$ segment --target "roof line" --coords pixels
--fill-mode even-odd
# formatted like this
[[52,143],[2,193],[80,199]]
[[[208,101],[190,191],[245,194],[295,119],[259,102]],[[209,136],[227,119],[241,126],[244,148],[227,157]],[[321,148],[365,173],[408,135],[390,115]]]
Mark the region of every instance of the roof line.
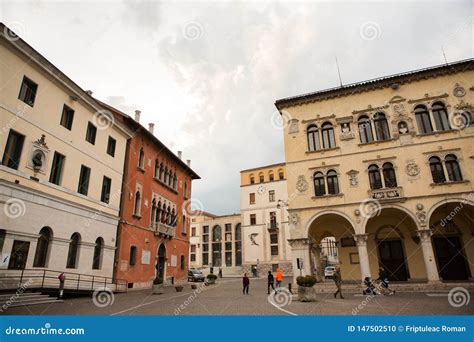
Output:
[[258,170],[272,167],[281,166],[285,166],[286,164],[285,162],[281,162],[279,163],[271,164],[263,166],[252,168],[241,170],[240,173],[245,172]]

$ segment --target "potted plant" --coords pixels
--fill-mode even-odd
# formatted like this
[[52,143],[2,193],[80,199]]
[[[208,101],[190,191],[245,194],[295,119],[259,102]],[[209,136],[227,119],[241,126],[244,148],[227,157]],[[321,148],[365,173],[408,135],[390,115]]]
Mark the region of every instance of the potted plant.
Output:
[[217,277],[215,274],[208,274],[206,278],[207,278],[207,283],[210,284],[215,284]]
[[182,292],[184,288],[182,285],[176,285],[175,288],[176,292]]
[[302,302],[311,302],[316,301],[316,292],[314,288],[312,287],[317,283],[317,279],[316,277],[311,275],[306,275],[308,276],[301,276],[297,277],[296,281],[298,286],[298,300]]

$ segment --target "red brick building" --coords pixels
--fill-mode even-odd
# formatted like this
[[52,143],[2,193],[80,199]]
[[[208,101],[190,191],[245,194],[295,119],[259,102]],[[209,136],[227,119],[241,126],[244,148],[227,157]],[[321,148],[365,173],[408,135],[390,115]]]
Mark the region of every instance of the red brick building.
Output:
[[178,157],[153,135],[153,123],[146,130],[139,122],[140,111],[136,112],[135,119],[105,104],[103,105],[112,112],[116,120],[129,127],[135,134],[127,143],[120,213],[120,220],[117,236],[117,248],[115,260],[115,278],[127,280],[128,288],[149,288],[154,284],[179,282],[187,279],[189,248],[190,203],[192,184],[192,180],[201,178],[190,167],[190,162],[181,161],[181,152]]

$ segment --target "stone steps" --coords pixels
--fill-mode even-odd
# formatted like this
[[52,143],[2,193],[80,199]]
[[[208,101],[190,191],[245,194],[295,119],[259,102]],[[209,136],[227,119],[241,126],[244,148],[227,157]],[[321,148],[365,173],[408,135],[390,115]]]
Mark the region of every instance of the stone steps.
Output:
[[18,293],[13,293],[0,294],[0,308],[3,308],[25,306],[44,304],[57,303],[63,302],[63,300],[60,300],[55,297],[53,297],[37,292]]

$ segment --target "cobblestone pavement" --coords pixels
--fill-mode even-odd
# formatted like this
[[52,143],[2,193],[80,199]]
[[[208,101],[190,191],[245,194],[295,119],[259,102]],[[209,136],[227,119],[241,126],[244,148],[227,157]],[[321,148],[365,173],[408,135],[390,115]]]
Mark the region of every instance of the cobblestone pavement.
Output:
[[474,293],[470,293],[469,303],[460,307],[454,307],[449,304],[447,292],[441,293],[397,293],[392,296],[385,296],[367,297],[360,294],[347,294],[345,299],[334,299],[333,294],[317,294],[318,302],[306,303],[298,302],[296,296],[279,297],[292,302],[278,309],[277,304],[272,305],[268,299],[265,279],[251,280],[250,295],[243,295],[241,291],[241,279],[220,279],[217,284],[206,286],[199,284],[197,292],[186,285],[183,292],[177,293],[172,287],[166,288],[165,294],[157,295],[150,294],[152,290],[134,291],[123,294],[115,294],[113,304],[98,308],[90,297],[67,299],[62,303],[9,308],[2,314],[13,315],[351,315],[355,314],[362,315],[470,315],[474,314]]

